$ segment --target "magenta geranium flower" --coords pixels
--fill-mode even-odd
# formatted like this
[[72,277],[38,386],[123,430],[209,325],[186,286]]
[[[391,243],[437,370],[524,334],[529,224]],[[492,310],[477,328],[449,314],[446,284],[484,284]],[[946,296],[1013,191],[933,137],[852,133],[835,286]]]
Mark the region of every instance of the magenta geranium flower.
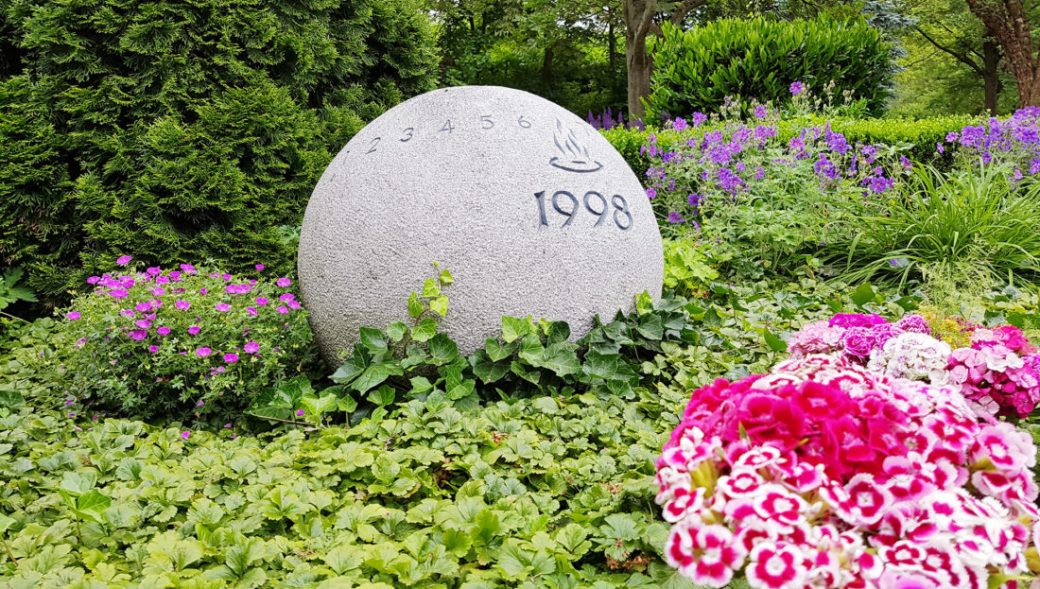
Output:
[[276,280],[276,285],[281,288],[286,288],[292,285],[292,281],[287,277],[281,277]]
[[78,311],[72,311],[66,314],[66,319],[70,321],[75,321],[80,319],[82,314]]
[[256,268],[257,271],[261,271],[262,272],[265,268],[266,267],[262,264],[256,264],[255,268]]
[[189,309],[191,305],[190,301],[184,300],[177,300],[175,303],[175,307],[180,310],[185,311]]
[[129,264],[133,259],[133,257],[129,255],[124,255],[116,258],[116,264],[120,266],[125,266]]
[[201,327],[200,327],[196,325],[191,325],[187,330],[190,335],[196,335],[201,331]]
[[259,344],[255,341],[248,341],[243,347],[244,351],[249,354],[256,354],[260,348]]
[[228,364],[233,364],[239,361],[239,357],[236,353],[224,353],[223,358],[224,362]]
[[221,302],[221,303],[216,304],[214,308],[219,312],[226,312],[230,311],[231,307],[229,304]]
[[203,358],[209,357],[212,353],[211,348],[203,346],[199,348],[195,352],[198,357]]
[[167,326],[161,326],[155,331],[161,336],[166,336],[170,334],[171,332],[171,328]]

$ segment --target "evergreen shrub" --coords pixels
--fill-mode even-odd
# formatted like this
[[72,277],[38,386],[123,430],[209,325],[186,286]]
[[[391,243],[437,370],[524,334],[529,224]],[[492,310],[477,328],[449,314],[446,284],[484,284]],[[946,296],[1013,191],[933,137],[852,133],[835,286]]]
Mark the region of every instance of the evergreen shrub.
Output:
[[259,258],[281,273],[291,271],[294,252],[281,227],[298,223],[311,188],[335,149],[388,106],[434,87],[437,58],[434,33],[417,0],[291,0],[266,4],[236,0],[160,0],[152,2],[49,0],[0,0],[0,58],[0,230],[0,265],[25,267],[31,287],[51,302],[63,300],[65,291],[90,273],[110,265],[120,252],[133,251],[152,264],[167,264],[184,259],[211,259],[231,271],[243,271]]

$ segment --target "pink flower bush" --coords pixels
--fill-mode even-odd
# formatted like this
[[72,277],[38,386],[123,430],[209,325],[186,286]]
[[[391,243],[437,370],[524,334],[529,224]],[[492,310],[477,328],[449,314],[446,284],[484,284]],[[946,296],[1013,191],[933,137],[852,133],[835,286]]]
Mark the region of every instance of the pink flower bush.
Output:
[[976,402],[991,413],[1022,418],[1028,416],[1040,401],[1040,356],[1018,328],[1006,325],[993,329],[977,329],[972,332],[971,347],[954,350],[947,365],[950,382],[959,386],[965,397]]
[[871,373],[841,354],[798,357],[779,364],[766,375],[753,375],[733,383],[721,379],[694,392],[682,418],[657,462],[657,500],[671,529],[664,551],[665,560],[694,583],[722,588],[740,574],[756,589],[867,587],[983,588],[992,580],[1003,586],[1010,575],[1031,579],[1024,553],[1038,541],[1037,486],[1031,474],[1037,452],[1029,436],[989,415],[976,413],[954,387],[933,385]]
[[[192,264],[181,264],[178,270],[166,270],[156,265],[134,272],[130,255],[119,259],[128,267],[119,272],[89,278],[94,291],[75,300],[62,325],[78,343],[62,360],[78,399],[133,416],[210,413],[245,408],[252,395],[296,374],[290,371],[313,354],[309,326],[287,278],[256,279],[207,270],[200,271]],[[256,299],[290,301],[278,307],[254,306]]]
[[874,351],[882,349],[889,340],[906,332],[919,333],[931,333],[923,317],[908,314],[895,324],[876,314],[837,314],[827,321],[822,321],[810,324],[791,336],[788,342],[788,350],[793,357],[803,357],[813,354],[825,354],[838,353],[857,364],[865,365]]

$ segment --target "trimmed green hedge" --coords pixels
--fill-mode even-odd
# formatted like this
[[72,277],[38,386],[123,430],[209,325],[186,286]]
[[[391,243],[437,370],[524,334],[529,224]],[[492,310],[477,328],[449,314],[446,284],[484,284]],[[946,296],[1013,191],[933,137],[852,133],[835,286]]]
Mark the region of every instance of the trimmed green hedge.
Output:
[[729,96],[781,104],[791,100],[790,84],[800,81],[813,95],[822,95],[829,84],[835,96],[850,95],[853,100],[861,100],[869,113],[876,115],[883,111],[894,72],[892,47],[878,30],[863,21],[842,21],[824,17],[813,20],[774,21],[763,19],[723,19],[685,30],[666,22],[661,37],[654,40],[653,51],[655,66],[646,103],[649,120],[659,121],[665,112],[677,117],[694,111],[715,112]]
[[[777,125],[779,140],[788,141],[806,127],[823,126],[829,122],[832,129],[845,135],[850,143],[879,144],[906,144],[910,146],[907,157],[918,162],[925,162],[944,168],[949,165],[949,157],[936,157],[936,143],[944,140],[947,134],[977,121],[977,118],[966,116],[944,116],[925,119],[879,119],[807,118],[784,120]],[[636,129],[615,128],[601,132],[624,157],[641,181],[651,163],[650,159],[640,154],[640,148],[645,145],[650,134],[655,133],[659,149],[668,150],[693,138],[700,138],[708,131],[721,128],[721,124],[709,124],[680,133],[670,129],[648,129],[644,132]]]

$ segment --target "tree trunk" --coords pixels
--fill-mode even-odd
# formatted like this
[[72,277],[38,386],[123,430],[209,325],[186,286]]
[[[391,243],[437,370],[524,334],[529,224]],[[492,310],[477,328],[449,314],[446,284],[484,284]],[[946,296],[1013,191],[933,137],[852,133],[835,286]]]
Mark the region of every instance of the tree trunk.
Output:
[[998,44],[991,36],[983,42],[983,63],[982,74],[984,83],[985,97],[985,107],[993,117],[997,115],[998,101],[1000,89],[999,68],[1001,57]]
[[967,0],[969,8],[974,15],[981,20],[990,36],[996,39],[1004,53],[1008,67],[1015,79],[1018,91],[1020,107],[1040,105],[1040,65],[1035,57],[1029,20],[1022,0]]
[[652,60],[646,49],[646,37],[638,38],[628,37],[626,47],[627,82],[627,90],[629,115],[632,120],[642,120],[645,116],[645,109],[642,99],[650,94],[650,82],[652,67]]
[[609,68],[611,72],[616,72],[617,52],[617,45],[613,20],[608,23],[607,37],[608,45],[608,58]]
[[554,80],[554,73],[553,69],[556,43],[554,43],[544,48],[542,69],[541,73],[542,81],[547,96],[553,96],[552,92]]

